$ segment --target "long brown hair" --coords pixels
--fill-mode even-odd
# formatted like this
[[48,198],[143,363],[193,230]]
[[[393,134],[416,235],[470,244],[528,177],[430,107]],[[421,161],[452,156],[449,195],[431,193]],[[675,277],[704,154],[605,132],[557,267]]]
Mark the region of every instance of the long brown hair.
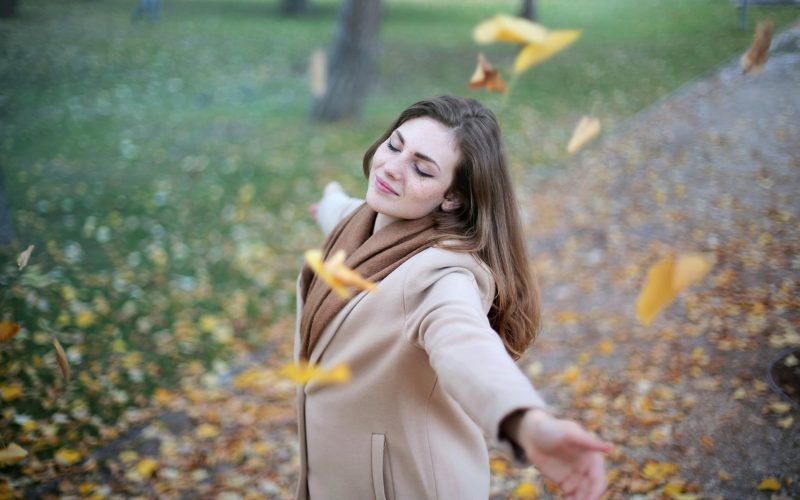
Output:
[[434,213],[437,228],[442,234],[441,241],[448,241],[448,248],[476,254],[491,270],[496,286],[495,298],[488,316],[491,325],[500,336],[507,350],[517,360],[535,339],[540,327],[540,300],[537,282],[528,264],[516,199],[507,166],[498,123],[493,113],[475,100],[453,96],[442,96],[420,101],[408,107],[376,142],[369,147],[363,158],[363,172],[368,179],[373,157],[377,149],[404,122],[417,117],[429,117],[453,130],[460,150],[460,160],[456,167],[453,181],[446,195],[456,196],[461,206],[454,211],[445,212],[438,207]]

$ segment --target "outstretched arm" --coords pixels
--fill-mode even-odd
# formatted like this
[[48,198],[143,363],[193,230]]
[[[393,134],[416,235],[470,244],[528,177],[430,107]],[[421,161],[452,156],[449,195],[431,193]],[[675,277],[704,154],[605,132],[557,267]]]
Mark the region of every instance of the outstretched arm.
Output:
[[523,450],[528,461],[544,475],[558,484],[567,499],[586,499],[593,500],[601,497],[606,487],[606,479],[603,455],[611,450],[613,445],[598,438],[588,432],[575,422],[556,418],[540,408],[515,412],[505,419],[502,426],[503,433],[519,445]]

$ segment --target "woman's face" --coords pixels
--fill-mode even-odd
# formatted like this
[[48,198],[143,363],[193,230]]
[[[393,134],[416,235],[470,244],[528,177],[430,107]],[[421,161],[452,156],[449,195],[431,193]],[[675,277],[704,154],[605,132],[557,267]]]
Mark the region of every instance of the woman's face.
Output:
[[401,219],[417,219],[425,216],[439,207],[446,211],[457,208],[457,201],[445,199],[445,195],[452,182],[460,154],[453,131],[432,118],[418,117],[405,122],[392,133],[387,140],[378,147],[372,159],[366,201],[369,206],[378,213]]

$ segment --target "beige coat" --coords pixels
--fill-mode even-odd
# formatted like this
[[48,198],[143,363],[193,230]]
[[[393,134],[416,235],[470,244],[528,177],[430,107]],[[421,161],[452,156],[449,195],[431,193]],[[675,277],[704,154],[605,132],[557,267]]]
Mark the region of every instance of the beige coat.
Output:
[[[516,409],[546,406],[506,352],[497,334],[491,328],[486,317],[494,294],[494,284],[487,269],[471,255],[432,247],[409,259],[379,283],[378,292],[357,294],[324,330],[309,359],[327,369],[346,362],[352,371],[352,381],[339,385],[321,385],[313,381],[298,390],[298,424],[301,464],[297,499],[488,499],[490,479],[487,448],[482,431],[496,439],[502,419]],[[343,198],[335,204],[321,204],[320,210],[337,212],[336,221],[358,204],[357,200]],[[295,331],[295,359],[299,358],[299,331]],[[298,324],[303,305],[298,293]]]

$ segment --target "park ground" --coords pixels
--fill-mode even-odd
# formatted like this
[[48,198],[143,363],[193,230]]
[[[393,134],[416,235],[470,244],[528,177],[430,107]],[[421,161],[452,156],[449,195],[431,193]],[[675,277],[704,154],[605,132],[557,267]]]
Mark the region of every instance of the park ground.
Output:
[[[612,2],[602,8],[541,2],[542,21],[556,27],[584,29],[582,42],[520,79],[506,107],[498,97],[464,89],[478,50],[468,35],[474,23],[510,7],[505,3],[428,6],[402,1],[387,7],[379,78],[359,120],[345,126],[309,124],[305,69],[310,51],[329,42],[335,29],[335,4],[321,1],[309,18],[285,20],[263,3],[221,1],[168,3],[158,24],[131,23],[128,2],[23,4],[22,17],[2,26],[1,163],[18,240],[3,268],[3,312],[24,327],[2,350],[0,437],[31,452],[21,464],[0,469],[0,495],[288,497],[298,470],[291,383],[276,374],[290,357],[292,288],[301,250],[318,245],[320,236],[304,212],[327,180],[337,177],[353,192],[360,188],[359,153],[402,106],[423,95],[450,92],[477,97],[500,113],[525,217],[531,260],[541,279],[545,309],[544,333],[520,364],[560,414],[579,419],[618,446],[609,459],[610,497],[739,498],[798,496],[798,409],[770,387],[767,371],[772,358],[798,344],[798,173],[800,56],[795,9],[752,9],[750,23],[770,15],[783,30],[762,75],[741,75],[731,58],[745,50],[753,31],[738,32],[736,10],[728,3]],[[713,271],[646,328],[635,321],[633,305],[647,267],[668,252],[708,251],[717,259]],[[532,469],[516,469],[497,453],[492,460],[494,496],[554,495]],[[599,116],[607,133],[572,159],[562,151],[576,120],[587,112]],[[60,380],[51,344],[54,335],[64,346],[73,371],[69,384]],[[15,272],[12,257],[30,243],[37,247],[24,273]],[[511,63],[508,46],[486,49],[498,66]]]

